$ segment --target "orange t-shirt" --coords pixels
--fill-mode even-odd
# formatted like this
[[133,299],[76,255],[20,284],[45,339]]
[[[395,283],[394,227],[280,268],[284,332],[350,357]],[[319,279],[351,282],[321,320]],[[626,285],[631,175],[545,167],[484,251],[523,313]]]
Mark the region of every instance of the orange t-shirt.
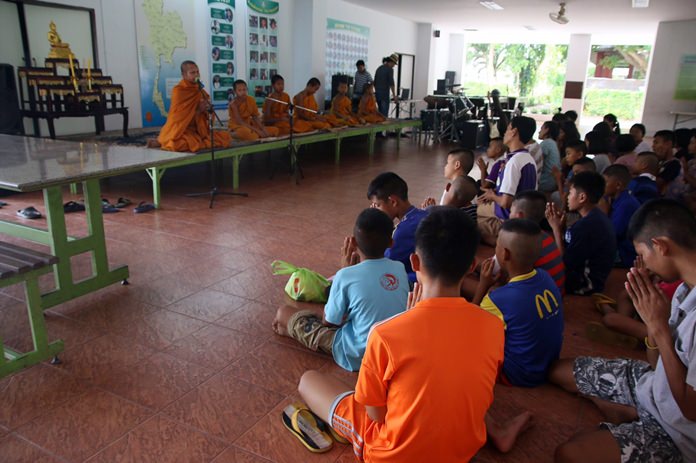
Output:
[[420,302],[412,309],[376,325],[370,333],[354,396],[356,402],[369,406],[387,406],[385,423],[373,423],[364,431],[364,461],[369,462],[468,462],[486,442],[486,429],[483,418],[492,402],[494,386],[503,361],[504,329],[501,320],[461,298],[432,298]]

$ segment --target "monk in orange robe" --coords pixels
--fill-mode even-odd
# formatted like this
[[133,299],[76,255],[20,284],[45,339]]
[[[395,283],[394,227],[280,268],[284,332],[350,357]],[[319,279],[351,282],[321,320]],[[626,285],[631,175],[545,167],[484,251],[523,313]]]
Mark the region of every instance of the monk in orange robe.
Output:
[[311,78],[308,82],[304,90],[294,96],[293,103],[296,107],[295,112],[295,119],[294,124],[297,128],[299,122],[306,122],[315,130],[327,130],[332,128],[331,124],[327,122],[325,118],[317,113],[304,110],[299,107],[307,108],[318,112],[318,106],[316,101],[314,95],[321,86],[320,81],[316,78]]
[[331,110],[330,114],[326,116],[327,121],[335,127],[346,126],[356,126],[362,123],[352,114],[352,103],[349,97],[347,96],[348,86],[347,82],[341,81],[339,83],[336,96],[332,100]]
[[[199,69],[193,61],[184,61],[181,65],[182,80],[173,88],[170,108],[166,123],[161,130],[156,142],[147,146],[158,147],[165,150],[181,152],[194,152],[211,148],[211,141],[209,124],[210,96],[199,86]],[[214,131],[214,147],[223,148],[229,147],[231,143],[230,134],[226,131]]]
[[360,101],[358,111],[358,117],[368,123],[374,124],[384,122],[386,119],[378,110],[377,104],[374,92],[374,88],[373,84],[369,82],[365,84],[363,94]]
[[244,141],[255,141],[261,138],[265,138],[278,136],[279,130],[274,127],[266,127],[261,124],[259,111],[254,98],[248,95],[248,91],[246,82],[242,80],[236,80],[233,85],[236,97],[229,103],[229,128],[235,138]]
[[[290,131],[290,118],[288,112],[289,106],[291,102],[289,95],[284,92],[284,78],[277,74],[272,77],[271,81],[273,90],[269,97],[277,100],[286,102],[286,105],[268,99],[264,102],[263,109],[263,121],[265,128],[274,127],[278,129],[280,135],[289,135]],[[305,133],[313,130],[312,126],[305,121],[297,120],[293,122],[293,129],[294,133]]]

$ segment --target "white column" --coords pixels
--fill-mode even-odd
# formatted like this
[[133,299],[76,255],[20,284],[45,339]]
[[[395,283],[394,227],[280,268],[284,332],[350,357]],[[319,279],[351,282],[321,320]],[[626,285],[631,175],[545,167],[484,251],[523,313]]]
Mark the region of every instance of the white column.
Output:
[[[567,56],[567,66],[565,80],[565,89],[563,102],[562,106],[564,111],[575,110],[581,118],[583,106],[588,65],[591,51],[591,34],[572,34],[570,37]],[[581,89],[581,94],[573,95],[574,90]],[[568,98],[569,95],[574,98]]]

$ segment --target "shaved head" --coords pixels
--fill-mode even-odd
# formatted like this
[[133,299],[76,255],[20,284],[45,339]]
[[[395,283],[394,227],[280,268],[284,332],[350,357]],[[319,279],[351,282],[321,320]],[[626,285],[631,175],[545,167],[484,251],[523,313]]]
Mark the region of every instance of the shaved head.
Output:
[[498,245],[510,251],[510,261],[522,268],[527,268],[532,269],[535,263],[539,258],[541,254],[543,237],[539,225],[530,220],[524,219],[510,219],[503,223],[498,239]]

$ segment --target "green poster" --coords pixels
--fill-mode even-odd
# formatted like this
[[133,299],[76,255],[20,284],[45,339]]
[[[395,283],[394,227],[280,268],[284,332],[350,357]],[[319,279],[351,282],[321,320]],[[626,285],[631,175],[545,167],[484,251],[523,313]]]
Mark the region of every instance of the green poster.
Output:
[[674,95],[674,100],[696,100],[696,55],[683,55]]

